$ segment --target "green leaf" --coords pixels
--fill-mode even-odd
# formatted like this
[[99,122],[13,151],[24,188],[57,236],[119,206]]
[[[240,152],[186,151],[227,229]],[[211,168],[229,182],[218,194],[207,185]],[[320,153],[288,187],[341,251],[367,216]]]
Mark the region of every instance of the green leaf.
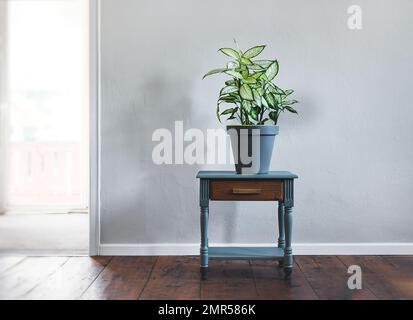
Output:
[[280,94],[284,95],[285,94],[284,90],[275,85],[274,85],[278,94]]
[[267,88],[267,91],[272,93],[277,94],[277,93],[276,89],[272,86],[272,83],[267,83],[269,84]]
[[286,105],[292,105],[298,103],[298,101],[296,100],[289,100],[285,101],[281,104]]
[[263,95],[261,98],[261,102],[263,106],[268,107],[269,107],[268,103]]
[[259,79],[263,80],[264,82],[268,82],[269,81],[267,75],[266,77],[266,73],[263,73],[260,77]]
[[273,120],[276,125],[278,118],[278,113],[275,111],[270,111],[272,112],[268,112],[270,113],[268,114],[271,120]]
[[227,109],[221,113],[221,117],[223,115],[229,114],[232,114],[233,112],[233,108],[228,108],[230,109]]
[[240,102],[241,99],[240,98],[238,94],[239,93],[227,93],[229,94],[224,94],[219,96],[218,103],[219,101],[224,102],[231,103]]
[[214,69],[205,74],[202,79],[203,79],[208,76],[215,74],[224,72],[224,71],[228,69],[226,68],[217,68],[219,69]]
[[293,108],[289,106],[286,106],[283,108],[292,113],[298,114],[298,112]]
[[220,94],[221,95],[227,94],[229,93],[236,92],[238,91],[238,87],[236,86],[225,86],[225,87],[221,89]]
[[220,113],[220,108],[219,107],[220,103],[218,101],[216,111],[216,115],[220,123],[223,123],[221,121],[219,111]]
[[263,68],[267,68],[275,61],[273,60],[256,60],[255,59],[254,64],[259,66]]
[[235,92],[229,93],[229,96],[233,98],[236,102],[241,102],[241,99],[238,92],[239,91]]
[[291,89],[283,91],[272,82],[279,72],[279,65],[277,60],[252,60],[264,50],[265,45],[250,48],[244,53],[239,50],[230,48],[221,48],[219,51],[231,58],[226,68],[214,69],[207,73],[204,77],[215,74],[221,73],[225,73],[230,77],[221,89],[217,104],[217,117],[221,122],[221,116],[225,115],[225,120],[239,120],[243,125],[258,124],[264,124],[269,121],[277,123],[279,116],[282,111],[288,111],[294,113],[298,112],[291,106],[298,101],[286,98],[295,92]]
[[233,103],[237,102],[237,99],[234,97],[226,95],[227,96],[221,96],[218,100],[218,101],[223,102],[229,103]]
[[278,95],[280,94],[285,95],[285,92],[280,88],[274,84],[270,82],[268,82],[268,90],[274,93],[274,94],[278,94]]
[[250,59],[243,57],[240,58],[241,63],[242,63],[248,66],[249,65],[253,65],[253,63]]
[[279,70],[279,66],[277,61],[274,61],[268,68],[265,73],[265,74],[268,79],[268,81],[271,81],[277,75]]
[[249,73],[248,69],[246,67],[242,69],[241,73],[244,79],[249,77],[250,76]]
[[233,86],[237,84],[238,83],[234,80],[229,80],[224,83],[228,86]]
[[253,58],[257,56],[264,50],[265,46],[266,45],[259,45],[261,46],[256,46],[249,49],[243,54],[243,57],[249,58],[249,59]]
[[222,48],[217,51],[219,51],[230,57],[235,58],[233,59],[239,60],[240,58],[240,54],[235,50],[231,48]]
[[223,71],[227,74],[239,79],[243,79],[243,75],[242,77],[241,73],[238,72],[233,70],[226,70],[228,71]]
[[257,72],[251,75],[254,79],[257,79],[261,77],[264,72],[263,71],[261,72]]
[[231,61],[227,63],[227,69],[232,69],[237,68],[239,67],[239,63],[235,61]]
[[253,100],[253,94],[251,89],[248,84],[245,84],[245,83],[241,86],[240,90],[240,94],[243,99],[249,100]]
[[232,109],[234,110],[233,111],[231,115],[228,119],[235,119],[234,114],[235,116],[235,114],[239,109],[240,108],[236,107]]
[[265,98],[269,105],[269,106],[274,107],[276,105],[276,101],[274,95],[271,93],[269,93],[265,95]]
[[261,97],[256,89],[253,89],[253,94],[255,103],[259,106],[261,106]]
[[261,66],[256,64],[254,64],[247,67],[252,70],[264,70],[266,69]]
[[250,84],[254,84],[258,81],[254,78],[252,77],[246,77],[248,78],[244,78],[243,81],[245,83]]
[[245,100],[243,100],[241,106],[242,104],[243,109],[247,112],[249,113],[251,108],[251,103],[249,101]]
[[259,107],[252,107],[249,113],[250,113],[251,117],[252,118],[257,121],[258,121],[258,116],[260,109]]

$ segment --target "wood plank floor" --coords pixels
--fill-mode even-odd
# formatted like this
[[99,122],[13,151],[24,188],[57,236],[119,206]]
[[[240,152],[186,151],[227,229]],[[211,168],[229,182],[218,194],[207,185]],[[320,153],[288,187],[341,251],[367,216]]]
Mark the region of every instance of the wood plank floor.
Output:
[[[293,276],[288,280],[284,279],[282,269],[278,269],[276,261],[253,260],[255,261],[217,260],[210,261],[209,280],[200,281],[198,257],[181,257],[171,256],[149,257],[117,257],[0,257],[0,299],[181,299],[347,299],[413,299],[413,256],[295,256]],[[362,272],[362,290],[350,290],[347,286],[348,275],[347,270],[350,265],[360,265]]]

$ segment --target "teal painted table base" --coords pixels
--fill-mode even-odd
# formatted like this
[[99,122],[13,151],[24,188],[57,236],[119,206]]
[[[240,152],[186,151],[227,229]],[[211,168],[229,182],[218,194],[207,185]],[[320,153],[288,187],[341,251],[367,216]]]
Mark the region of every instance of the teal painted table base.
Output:
[[[200,192],[199,197],[201,212],[200,218],[201,234],[200,259],[200,267],[201,277],[203,280],[207,279],[208,271],[208,259],[275,259],[279,260],[279,266],[284,268],[285,277],[291,276],[293,263],[293,254],[291,245],[293,216],[292,215],[292,209],[294,205],[294,179],[298,178],[296,175],[285,171],[273,171],[266,174],[246,175],[241,175],[234,172],[226,171],[199,171],[197,177],[200,181]],[[278,229],[279,233],[277,246],[271,247],[209,247],[208,240],[209,201],[278,201]]]

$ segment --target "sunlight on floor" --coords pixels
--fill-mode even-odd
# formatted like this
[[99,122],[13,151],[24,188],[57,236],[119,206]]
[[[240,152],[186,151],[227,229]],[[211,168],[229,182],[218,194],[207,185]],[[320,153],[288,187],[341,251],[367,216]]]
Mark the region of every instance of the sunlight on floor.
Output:
[[11,214],[9,215],[0,215],[0,254],[52,255],[83,255],[88,253],[88,237],[89,231],[88,214]]

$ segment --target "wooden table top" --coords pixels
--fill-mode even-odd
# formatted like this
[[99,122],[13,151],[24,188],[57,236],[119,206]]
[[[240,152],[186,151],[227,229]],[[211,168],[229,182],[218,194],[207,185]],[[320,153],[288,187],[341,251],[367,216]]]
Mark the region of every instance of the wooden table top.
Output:
[[196,177],[202,179],[216,179],[239,180],[258,180],[263,179],[261,180],[272,179],[295,179],[299,177],[291,172],[285,171],[270,171],[265,174],[238,174],[234,171],[199,171]]

